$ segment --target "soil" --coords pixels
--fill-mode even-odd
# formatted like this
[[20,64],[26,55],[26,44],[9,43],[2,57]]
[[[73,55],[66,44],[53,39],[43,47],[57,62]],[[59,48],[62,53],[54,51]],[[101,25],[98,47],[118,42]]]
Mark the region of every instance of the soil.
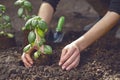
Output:
[[[0,72],[1,70],[0,76],[0,80],[120,80],[120,48],[119,50],[120,41],[114,37],[116,29],[114,29],[109,32],[109,33],[99,40],[97,41],[91,46],[81,53],[81,59],[80,63],[78,67],[73,69],[69,71],[62,70],[60,66],[58,66],[59,57],[60,57],[61,50],[64,46],[77,38],[85,32],[79,31],[81,32],[68,32],[65,36],[64,41],[60,44],[52,44],[53,50],[53,54],[50,61],[51,63],[48,65],[39,65],[36,63],[30,68],[25,68],[20,58],[22,51],[21,53],[21,48],[18,48],[16,47],[4,50],[0,50],[0,55],[1,53],[0,60]],[[72,35],[70,36],[67,35]]]
[[[96,41],[93,45],[90,46],[82,52],[81,51],[81,56],[80,63],[77,67],[69,71],[62,70],[60,66],[58,66],[58,64],[62,48],[74,40],[78,38],[83,34],[85,33],[85,32],[81,26],[85,26],[85,25],[90,23],[97,19],[95,18],[97,17],[88,17],[84,16],[79,12],[71,12],[66,10],[65,14],[66,13],[68,14],[64,15],[67,17],[65,28],[65,36],[62,43],[57,44],[51,43],[47,43],[51,45],[53,49],[53,53],[49,61],[45,62],[47,63],[48,64],[40,65],[39,66],[39,62],[35,62],[32,68],[25,68],[22,61],[21,62],[22,48],[24,47],[19,46],[3,49],[0,48],[0,80],[120,80],[120,39],[118,39],[114,37],[118,28],[118,25],[114,28],[108,33],[100,39]],[[4,4],[9,8],[7,12],[12,16],[13,26],[15,27],[16,33],[16,42],[21,45],[23,43],[18,40],[22,40],[23,35],[22,37],[19,33],[21,31],[17,30],[18,27],[23,26],[23,21],[19,20],[15,12],[17,12],[17,10],[13,5],[14,0],[8,1],[10,0],[0,0],[0,3],[2,3]],[[39,7],[38,5],[40,4],[41,0],[36,0],[36,3],[34,0],[30,0],[34,5],[36,9],[36,10],[32,12],[35,12],[36,14]],[[58,13],[61,11],[57,11],[59,12],[54,15],[56,15],[54,20],[53,21],[52,26],[56,25],[55,22],[58,18]],[[90,7],[89,9],[91,10],[85,10],[88,11],[93,11]],[[74,28],[73,26],[77,26],[79,27]],[[73,8],[73,11],[78,7],[76,6],[74,10]],[[88,13],[86,12],[81,12],[84,13]],[[81,11],[84,11],[84,9],[82,8],[83,10]],[[14,14],[13,11],[10,10],[14,10]],[[59,14],[62,14],[62,10],[61,13]],[[50,62],[51,63],[48,63],[46,62]],[[80,1],[82,1],[82,0],[78,0]],[[64,0],[66,1],[68,0]],[[83,1],[84,4],[84,0]]]

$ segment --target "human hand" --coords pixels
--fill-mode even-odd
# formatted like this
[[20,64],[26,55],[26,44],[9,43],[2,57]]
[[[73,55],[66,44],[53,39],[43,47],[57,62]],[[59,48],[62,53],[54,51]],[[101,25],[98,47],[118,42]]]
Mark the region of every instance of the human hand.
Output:
[[32,67],[33,63],[33,61],[31,57],[32,54],[33,56],[33,52],[36,50],[40,50],[43,54],[44,52],[43,53],[44,49],[44,45],[41,45],[41,47],[38,46],[38,42],[41,40],[39,36],[36,36],[36,39],[34,45],[31,47],[30,48],[28,51],[24,52],[23,53],[21,57],[22,60],[25,66],[25,67],[30,68],[28,67]]
[[62,66],[62,69],[69,70],[78,66],[80,59],[80,51],[77,45],[73,42],[70,44],[69,44],[63,48],[62,53],[60,58],[59,65]]
[[27,52],[25,53],[24,51],[21,57],[22,60],[25,66],[25,67],[30,68],[28,67],[32,67],[33,61],[31,57],[32,51],[33,53],[34,48],[32,48]]

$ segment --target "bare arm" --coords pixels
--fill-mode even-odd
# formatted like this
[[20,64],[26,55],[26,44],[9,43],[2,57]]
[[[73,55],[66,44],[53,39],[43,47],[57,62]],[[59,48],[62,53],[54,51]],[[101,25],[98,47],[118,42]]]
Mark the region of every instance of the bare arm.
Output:
[[107,14],[96,24],[86,33],[78,39],[74,41],[70,44],[69,44],[63,48],[59,63],[60,66],[62,66],[62,69],[70,70],[70,69],[74,68],[79,64],[80,58],[80,52],[86,48],[102,36],[112,28],[118,21],[120,17],[117,13],[113,12],[107,12]]
[[119,21],[120,15],[114,12],[112,12],[108,11],[106,15],[97,23],[86,33],[81,37],[75,41],[75,45],[76,43],[77,47],[78,45],[80,50],[84,50],[86,48],[91,44],[101,37],[102,36],[107,32],[113,27],[114,27],[115,24]]
[[53,7],[48,3],[44,2],[43,2],[39,10],[38,15],[39,16],[44,20],[48,23],[46,24],[49,24],[53,15],[54,11]]

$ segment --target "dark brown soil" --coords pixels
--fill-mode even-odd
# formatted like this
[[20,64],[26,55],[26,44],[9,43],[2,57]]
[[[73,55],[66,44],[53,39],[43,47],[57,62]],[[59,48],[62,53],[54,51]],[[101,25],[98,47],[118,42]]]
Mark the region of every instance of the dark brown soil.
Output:
[[[113,29],[105,36],[99,40],[94,43],[96,44],[94,44],[81,53],[81,60],[79,65],[77,68],[73,69],[70,71],[66,71],[62,70],[60,66],[58,66],[58,63],[61,52],[61,50],[63,47],[65,45],[69,43],[73,40],[77,38],[85,32],[71,32],[66,34],[66,38],[64,42],[58,45],[59,44],[54,44],[52,45],[54,50],[53,51],[53,55],[51,59],[51,64],[49,65],[38,65],[34,64],[33,67],[32,67],[28,69],[23,66],[23,63],[22,63],[20,58],[21,54],[22,53],[20,48],[12,48],[0,51],[0,72],[0,80],[120,80],[120,48],[119,50],[120,41],[114,37],[114,32],[117,30]],[[68,38],[68,34],[72,36],[70,36]]]

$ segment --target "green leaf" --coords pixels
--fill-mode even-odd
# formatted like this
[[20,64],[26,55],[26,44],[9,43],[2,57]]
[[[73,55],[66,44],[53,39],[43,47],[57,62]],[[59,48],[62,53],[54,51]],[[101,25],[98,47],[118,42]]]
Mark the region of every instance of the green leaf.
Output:
[[11,23],[6,23],[6,28],[12,28],[12,27]]
[[2,35],[6,33],[4,31],[0,31],[0,35]]
[[29,9],[30,8],[31,9],[32,8],[32,4],[28,1],[24,1],[24,6]]
[[32,21],[31,25],[32,23],[32,27],[36,27],[37,23],[37,20],[32,20]]
[[42,20],[40,20],[39,22],[38,20],[38,25],[40,29],[44,32],[47,31],[48,27],[46,22]]
[[23,52],[26,52],[30,49],[31,45],[32,44],[29,44],[25,46],[23,50]]
[[7,35],[9,38],[13,38],[15,36],[13,34],[9,33],[7,33]]
[[23,5],[24,0],[17,0],[14,4],[14,5],[19,6]]
[[45,35],[43,31],[40,29],[38,28],[36,29],[39,36],[43,38]]
[[30,30],[31,29],[31,25],[32,19],[29,19],[25,24],[25,29]]
[[34,58],[36,59],[39,58],[39,57],[41,53],[40,51],[36,51],[34,54]]
[[6,7],[4,5],[0,4],[0,11],[2,11],[4,13],[6,11]]
[[6,15],[4,15],[3,18],[5,21],[10,22],[10,17]]
[[22,17],[24,10],[23,8],[19,8],[18,11],[18,16],[22,18]]
[[39,44],[38,42],[39,46],[43,45],[46,41],[44,38],[41,38]]
[[36,35],[34,31],[30,31],[28,37],[28,41],[30,44],[34,43],[35,39],[36,39]]
[[44,45],[44,53],[47,54],[52,54],[52,50],[51,46],[47,45]]

